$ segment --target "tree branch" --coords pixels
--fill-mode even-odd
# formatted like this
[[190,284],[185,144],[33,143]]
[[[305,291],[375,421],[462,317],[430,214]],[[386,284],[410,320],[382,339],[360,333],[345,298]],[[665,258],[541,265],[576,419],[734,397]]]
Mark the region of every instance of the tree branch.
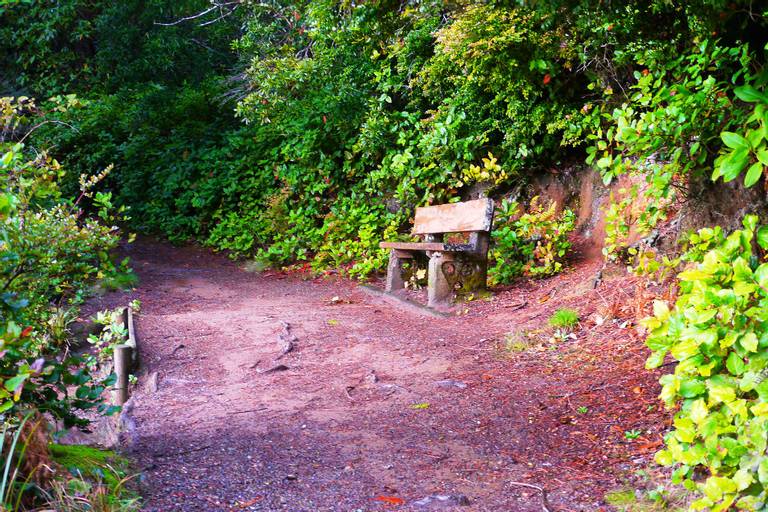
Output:
[[[220,20],[233,13],[241,3],[241,0],[235,0],[223,2],[212,0],[212,6],[196,14],[183,17],[171,22],[154,22],[155,25],[162,26],[174,26],[189,21],[201,18],[219,9],[220,14],[216,19],[202,23],[200,26],[204,26]],[[234,6],[225,14],[224,9],[230,6]]]

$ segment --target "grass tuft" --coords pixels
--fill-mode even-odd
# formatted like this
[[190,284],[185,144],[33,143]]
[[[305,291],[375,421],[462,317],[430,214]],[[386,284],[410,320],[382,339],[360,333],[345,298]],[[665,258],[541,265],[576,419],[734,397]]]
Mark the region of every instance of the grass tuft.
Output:
[[579,315],[577,311],[567,308],[560,308],[549,318],[549,325],[558,329],[571,329],[577,325],[579,321]]

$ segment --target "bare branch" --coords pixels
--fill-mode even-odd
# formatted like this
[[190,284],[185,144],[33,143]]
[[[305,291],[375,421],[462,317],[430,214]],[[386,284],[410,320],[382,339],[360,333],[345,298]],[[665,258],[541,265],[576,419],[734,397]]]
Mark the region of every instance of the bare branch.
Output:
[[216,18],[212,20],[199,24],[200,27],[202,27],[215,23],[224,19],[232,14],[236,11],[239,6],[239,2],[238,5],[236,5],[228,11],[224,12],[221,8],[221,14]]
[[35,131],[42,126],[46,124],[58,124],[63,125],[77,132],[80,132],[76,127],[68,123],[58,120],[46,120],[35,125],[30,129],[27,132],[19,141],[19,143],[23,143],[25,139],[26,139]]
[[[200,12],[193,15],[183,17],[171,22],[154,22],[155,25],[162,26],[174,26],[189,21],[201,18],[217,10],[220,10],[220,15],[212,21],[204,22],[199,26],[204,26],[220,20],[231,14],[233,12],[240,6],[242,0],[235,0],[223,2],[212,0],[212,6]],[[229,7],[233,6],[228,12],[224,12],[225,8]]]

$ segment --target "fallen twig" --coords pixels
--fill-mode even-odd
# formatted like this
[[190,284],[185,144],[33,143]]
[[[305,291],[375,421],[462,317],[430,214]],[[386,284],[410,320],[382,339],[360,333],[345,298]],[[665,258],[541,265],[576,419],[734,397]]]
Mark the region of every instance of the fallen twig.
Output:
[[575,395],[594,392],[611,387],[616,387],[616,384],[607,384],[597,387],[589,388],[584,390],[571,392],[569,393],[558,395],[552,395],[553,398],[568,398]]
[[270,373],[289,370],[289,367],[283,364],[279,364],[264,370],[259,371],[257,372],[263,374],[267,373]]
[[259,408],[254,409],[244,410],[231,412],[230,414],[242,414],[254,412],[258,412],[263,411],[268,409],[268,407],[264,406]]
[[595,291],[603,302],[607,307],[610,307],[610,305],[603,295],[602,295],[596,286],[594,289]]
[[544,488],[534,485],[525,483],[517,482],[506,482],[510,485],[519,486],[529,488],[536,490],[540,492],[542,496],[542,508],[543,512],[551,512],[553,511],[549,508],[549,504],[547,496],[547,492]]

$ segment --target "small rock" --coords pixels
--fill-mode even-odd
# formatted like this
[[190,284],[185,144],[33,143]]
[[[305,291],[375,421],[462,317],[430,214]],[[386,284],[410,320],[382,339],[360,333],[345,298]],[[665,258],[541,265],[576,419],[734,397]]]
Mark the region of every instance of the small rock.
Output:
[[134,399],[130,398],[122,407],[122,409],[118,419],[118,442],[124,450],[131,451],[136,445],[138,439],[138,435],[135,422],[132,416],[134,405]]
[[379,380],[374,370],[371,370],[365,377],[365,382],[368,384],[376,384]]
[[149,393],[156,393],[158,390],[158,372],[155,371],[150,374],[147,380],[146,387]]
[[431,495],[415,501],[411,504],[417,507],[428,507],[431,509],[436,509],[455,506],[468,506],[471,504],[469,499],[465,495],[459,494],[454,495]]
[[441,388],[450,388],[465,389],[467,388],[467,384],[463,382],[449,379],[438,381],[434,384]]
[[293,474],[289,474],[285,476],[285,480],[292,481],[297,480],[297,475]]
[[400,390],[403,390],[403,388],[395,384],[378,384],[378,390],[382,392],[386,395],[390,395]]

